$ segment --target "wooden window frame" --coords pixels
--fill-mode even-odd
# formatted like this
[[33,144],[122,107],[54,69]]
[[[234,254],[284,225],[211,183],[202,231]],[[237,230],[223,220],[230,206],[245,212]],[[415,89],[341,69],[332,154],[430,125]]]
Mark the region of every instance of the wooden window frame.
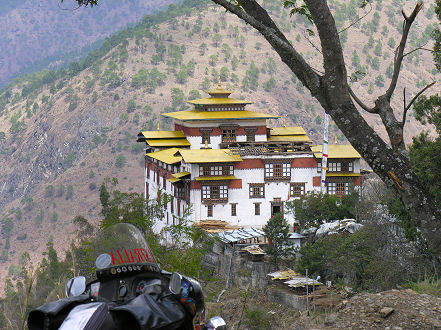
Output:
[[210,144],[210,138],[212,130],[213,129],[207,129],[201,128],[200,131],[202,140],[202,144],[206,144],[204,143]]
[[287,162],[269,162],[264,164],[264,179],[267,181],[283,181],[290,180],[291,178],[291,164]]
[[200,165],[199,168],[199,175],[202,176],[232,176],[234,172],[234,166],[232,165],[211,165],[213,166],[207,165]]
[[[263,183],[250,183],[249,186],[249,198],[265,198],[265,184]],[[256,193],[256,189],[258,193],[257,195]]]
[[257,128],[245,128],[246,136],[246,142],[255,142],[256,132],[257,132]]
[[236,128],[222,128],[222,143],[236,142]]
[[231,216],[237,216],[237,203],[232,203],[230,204],[231,206]]
[[201,190],[201,199],[202,203],[218,202],[222,203],[223,202],[227,202],[228,200],[228,185],[218,184],[220,185],[202,185]]
[[256,216],[260,216],[261,214],[261,210],[260,206],[261,204],[260,202],[258,203],[254,203],[254,213]]
[[[290,183],[290,196],[293,197],[299,197],[303,195],[305,195],[305,183],[303,182],[293,182],[295,183]],[[298,189],[299,188],[301,189]]]
[[213,204],[209,204],[205,205],[207,206],[207,218],[212,217],[213,217]]

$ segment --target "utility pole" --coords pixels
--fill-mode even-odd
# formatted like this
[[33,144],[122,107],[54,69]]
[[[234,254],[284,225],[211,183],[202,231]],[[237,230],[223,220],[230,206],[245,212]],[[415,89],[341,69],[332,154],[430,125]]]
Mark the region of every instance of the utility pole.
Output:
[[328,132],[329,120],[329,116],[327,112],[325,112],[324,119],[324,129],[323,136],[322,155],[322,159],[321,180],[321,192],[322,194],[326,193],[326,172],[328,168],[327,169],[328,148]]

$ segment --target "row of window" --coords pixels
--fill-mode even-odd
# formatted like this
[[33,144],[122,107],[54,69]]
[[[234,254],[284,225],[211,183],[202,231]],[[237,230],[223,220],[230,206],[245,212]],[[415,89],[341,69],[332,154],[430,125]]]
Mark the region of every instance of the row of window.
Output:
[[[332,162],[327,162],[328,172],[353,172],[353,162],[351,161],[336,162],[330,161]],[[317,166],[317,172],[321,173],[322,169],[322,163],[318,161]]]
[[199,175],[202,176],[232,176],[233,174],[233,165],[218,165],[214,166],[202,165],[199,168]]
[[244,106],[229,106],[225,107],[205,107],[205,111],[237,111],[244,110]]
[[[225,143],[236,142],[236,129],[232,128],[233,129],[222,129],[222,143]],[[211,130],[207,129],[205,130],[201,130],[202,142],[203,144],[208,143],[209,145],[210,141],[210,136]],[[255,142],[255,136],[256,130],[254,129],[249,129],[251,130],[246,130],[246,142]]]
[[[265,198],[265,184],[263,183],[254,183],[249,184],[249,198]],[[290,196],[293,197],[298,197],[305,194],[305,183],[296,182],[294,183],[290,183]]]
[[[231,216],[237,216],[237,203],[231,203]],[[213,217],[213,204],[208,204],[207,207],[207,217]],[[261,203],[254,203],[254,214],[256,215],[260,215],[260,207]]]

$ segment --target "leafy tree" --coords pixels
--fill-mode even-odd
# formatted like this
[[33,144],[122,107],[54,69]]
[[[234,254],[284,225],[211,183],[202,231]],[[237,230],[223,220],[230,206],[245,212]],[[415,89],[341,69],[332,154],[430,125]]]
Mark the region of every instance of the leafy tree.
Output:
[[293,216],[299,224],[300,229],[303,229],[307,227],[315,227],[326,221],[343,219],[346,218],[356,218],[356,209],[359,197],[356,191],[348,195],[343,195],[341,198],[336,195],[323,194],[312,192],[301,196],[299,199],[290,200],[285,203],[285,207],[287,212],[293,215]]
[[271,217],[263,228],[264,233],[268,240],[268,245],[266,251],[272,258],[275,265],[279,264],[281,258],[286,257],[292,256],[295,250],[293,243],[289,239],[290,234],[289,230],[289,226],[286,220],[281,213],[277,213]]
[[126,159],[124,155],[120,154],[116,157],[115,164],[115,166],[120,169],[124,167],[126,163]]

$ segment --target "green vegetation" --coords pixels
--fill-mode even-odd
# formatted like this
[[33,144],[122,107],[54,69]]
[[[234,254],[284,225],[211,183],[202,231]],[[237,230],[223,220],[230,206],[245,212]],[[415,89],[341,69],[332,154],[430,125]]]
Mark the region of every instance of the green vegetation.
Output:
[[290,234],[289,230],[289,226],[286,220],[281,213],[276,213],[269,219],[267,223],[263,228],[263,230],[268,240],[268,245],[266,249],[266,253],[272,257],[272,261],[275,265],[279,264],[281,258],[286,257],[292,256],[295,251],[293,244],[289,239]]
[[311,227],[315,227],[326,221],[348,218],[356,218],[356,210],[359,200],[359,196],[357,192],[354,192],[348,195],[343,195],[341,198],[336,195],[323,194],[312,192],[301,196],[299,199],[290,200],[285,203],[285,208],[288,213],[295,215],[296,220],[299,222],[300,229]]

